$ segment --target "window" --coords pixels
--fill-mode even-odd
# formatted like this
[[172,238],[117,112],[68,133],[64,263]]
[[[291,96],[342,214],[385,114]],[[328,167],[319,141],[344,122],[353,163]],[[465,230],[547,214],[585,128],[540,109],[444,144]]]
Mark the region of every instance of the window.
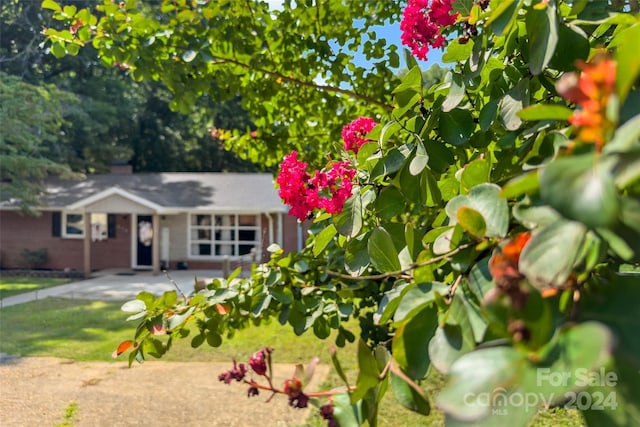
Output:
[[[63,237],[70,238],[84,238],[84,214],[82,213],[67,212],[63,216]],[[108,236],[109,223],[107,214],[97,213],[91,213],[91,237],[93,241],[102,240],[106,239]]]
[[227,256],[233,257],[251,254],[252,249],[258,249],[260,245],[260,217],[256,215],[235,215],[191,214],[189,224],[189,257],[212,259]]

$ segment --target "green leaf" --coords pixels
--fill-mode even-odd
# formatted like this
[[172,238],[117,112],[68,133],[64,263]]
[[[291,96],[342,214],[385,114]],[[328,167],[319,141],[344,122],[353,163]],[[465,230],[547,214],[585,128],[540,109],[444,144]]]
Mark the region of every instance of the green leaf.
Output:
[[362,414],[361,401],[356,405],[352,405],[351,402],[350,393],[340,393],[333,395],[332,401],[334,409],[333,416],[340,426],[353,427],[360,426],[362,423]]
[[424,169],[428,163],[429,157],[422,141],[418,140],[416,144],[416,150],[414,158],[411,161],[409,167],[409,171],[413,176],[420,174]]
[[333,365],[336,372],[341,379],[345,384],[348,388],[349,384],[349,383],[342,367],[337,356],[337,352],[336,348],[332,346],[330,349],[330,354],[332,362]]
[[485,104],[480,111],[479,118],[479,123],[482,131],[485,132],[488,130],[495,119],[497,114],[499,103],[499,99],[493,99]]
[[401,84],[394,89],[392,93],[396,94],[401,92],[408,91],[416,93],[421,93],[423,85],[422,75],[422,71],[420,67],[416,65],[410,69],[408,73],[403,77]]
[[486,234],[486,224],[482,215],[477,211],[472,208],[465,206],[458,209],[457,216],[458,223],[474,238],[481,239]]
[[338,232],[344,236],[353,237],[359,234],[362,227],[363,219],[362,199],[360,193],[356,192],[353,196],[346,201],[344,206],[342,212],[332,217],[332,220]]
[[52,43],[51,47],[51,51],[54,56],[59,59],[64,57],[66,54],[66,50],[65,43],[63,42],[58,42],[56,43]]
[[43,0],[42,5],[41,3],[41,8],[45,9],[49,9],[54,11],[59,12],[63,9],[61,7],[56,1],[52,0]]
[[590,49],[589,41],[587,35],[579,27],[569,24],[568,25],[560,24],[558,34],[558,43],[554,54],[549,64],[551,68],[562,71],[569,71],[575,69],[577,61],[582,60],[586,61],[588,57]]
[[528,278],[531,284],[541,289],[552,286],[560,286],[564,284],[573,270],[573,266],[580,251],[586,230],[581,223],[559,220],[536,231],[529,242],[524,246],[519,262],[519,271]]
[[540,75],[549,63],[555,52],[558,41],[558,20],[555,2],[549,2],[544,8],[538,9],[531,7],[528,9],[526,19],[526,27],[529,38],[529,69],[533,75]]
[[391,386],[395,396],[399,403],[410,410],[427,416],[430,412],[430,406],[429,401],[424,394],[419,393],[405,381],[400,377],[392,372],[391,375]]
[[465,94],[465,86],[462,80],[462,75],[455,73],[452,77],[450,84],[449,92],[443,103],[441,108],[444,113],[450,111],[458,106],[462,100]]
[[463,339],[463,334],[460,326],[445,324],[443,327],[439,327],[430,341],[428,349],[431,362],[436,369],[441,373],[445,375],[449,373],[451,365],[459,358],[473,349],[473,343]]
[[518,114],[523,108],[529,105],[529,78],[523,78],[504,96],[500,102],[499,116],[504,126],[507,130],[515,131],[521,126],[522,122]]
[[529,362],[526,355],[511,347],[495,347],[476,350],[462,356],[452,365],[447,383],[437,398],[438,405],[447,415],[447,422],[487,426],[498,425],[527,425],[540,407],[556,404],[566,398],[567,392],[580,389],[580,381],[584,381],[585,376],[596,374],[609,361],[614,341],[611,333],[604,325],[594,322],[586,322],[562,331],[555,342],[550,343],[549,357],[536,365]]
[[372,232],[367,244],[369,257],[373,265],[378,271],[383,273],[399,271],[401,268],[397,252],[394,246],[393,241],[387,230],[381,227],[377,227]]
[[392,186],[388,186],[381,190],[375,202],[376,211],[379,217],[384,220],[388,220],[403,212],[405,205],[405,199],[398,189]]
[[394,317],[394,322],[401,322],[410,319],[426,307],[432,305],[437,298],[436,294],[447,295],[450,289],[445,284],[438,282],[429,282],[427,283],[420,283],[406,290],[402,296],[395,312]]
[[501,196],[506,199],[511,199],[519,197],[525,194],[529,194],[537,192],[539,188],[539,182],[538,169],[519,175],[507,182],[502,189]]
[[486,226],[485,237],[505,237],[507,232],[509,223],[509,210],[506,200],[500,197],[500,187],[494,184],[486,183],[473,187],[467,195],[458,196],[449,201],[445,208],[448,216],[455,221],[459,221],[457,216],[460,208],[464,206],[468,206],[482,215]]
[[191,307],[184,312],[179,314],[175,314],[168,318],[167,327],[169,331],[171,331],[176,328],[184,324],[189,318],[194,311],[196,307]]
[[612,139],[605,146],[603,150],[604,153],[626,152],[631,150],[635,146],[637,146],[640,138],[640,114],[639,114],[630,119],[617,129]]
[[590,227],[609,227],[617,222],[620,209],[620,204],[615,185],[607,169],[598,163],[598,158],[593,154],[587,154],[558,158],[547,165],[540,174],[540,190],[542,199],[565,217],[581,222]]
[[[449,379],[437,397],[437,405],[446,413],[452,415],[457,419],[463,421],[478,421],[490,415],[492,410],[491,403],[496,401],[487,396],[493,395],[506,384],[517,386],[523,370],[527,367],[523,356],[515,349],[508,347],[494,347],[471,352],[462,356],[451,366]],[[531,417],[536,412],[531,411]],[[484,396],[489,398],[483,401]]]
[[475,124],[471,113],[467,110],[457,109],[453,109],[452,111],[440,113],[439,124],[439,132],[441,137],[450,144],[456,146],[464,144],[469,139],[475,128]]
[[468,43],[460,44],[457,38],[454,41],[449,43],[444,54],[442,56],[442,61],[445,63],[461,62],[466,60],[470,57],[473,50],[474,43],[472,39],[467,42]]
[[430,307],[425,307],[413,317],[407,321],[403,322],[396,330],[392,341],[392,351],[393,357],[401,368],[411,379],[416,380],[421,379],[425,376],[430,363],[428,348],[428,343],[437,328],[437,311]]
[[637,41],[640,40],[640,24],[636,24],[619,32],[612,41],[611,47],[616,47],[614,57],[618,63],[616,79],[616,90],[620,104],[624,102],[630,90],[640,73],[640,58],[637,53]]
[[491,169],[490,163],[484,159],[477,159],[464,166],[461,176],[461,183],[464,189],[468,190],[477,185],[484,183],[489,182],[489,176]]
[[329,224],[329,225],[322,229],[315,237],[313,244],[313,254],[316,258],[321,254],[337,233],[337,229],[333,224]]
[[507,31],[509,30],[518,10],[520,7],[521,1],[516,2],[515,0],[505,0],[500,2],[496,8],[492,12],[486,23],[487,26],[490,26],[493,33],[499,36],[503,35]]
[[351,274],[357,276],[362,275],[370,264],[370,260],[367,247],[367,235],[363,236],[359,236],[350,240],[346,245],[345,250],[345,269]]
[[517,116],[526,121],[547,120],[561,120],[565,121],[573,114],[573,110],[561,105],[547,104],[536,104],[520,110],[517,114]]
[[452,9],[454,13],[459,13],[463,16],[466,17],[470,15],[474,2],[473,0],[456,0],[456,1],[452,3]]
[[358,342],[357,356],[358,358],[358,366],[359,370],[356,384],[356,388],[351,395],[351,403],[353,404],[364,398],[369,391],[377,386],[380,381],[379,377],[380,373],[378,369],[376,361],[371,350],[361,338]]
[[188,50],[184,52],[182,56],[183,61],[187,62],[187,63],[191,62],[195,59],[199,52],[191,50]]
[[134,299],[136,300],[131,300],[126,302],[121,306],[121,310],[125,312],[132,313],[138,313],[146,310],[146,306],[145,302],[139,299]]

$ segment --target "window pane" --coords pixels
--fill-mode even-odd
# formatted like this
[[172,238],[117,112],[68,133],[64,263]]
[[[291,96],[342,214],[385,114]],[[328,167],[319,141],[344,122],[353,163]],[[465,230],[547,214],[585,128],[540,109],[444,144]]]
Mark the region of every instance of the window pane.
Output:
[[219,230],[221,229],[216,229],[215,236],[215,240],[218,241],[234,241],[235,239],[235,230],[225,229]]
[[216,215],[215,218],[215,224],[217,227],[220,226],[234,226],[235,224],[235,215]]
[[211,255],[211,245],[209,244],[192,244],[191,247],[191,255],[195,256],[202,255]]
[[231,256],[236,255],[235,252],[235,245],[231,244],[216,244],[215,247],[215,255],[220,256],[226,256],[224,255]]
[[242,226],[253,226],[257,225],[257,216],[253,215],[239,215],[239,225]]
[[108,225],[107,214],[100,213],[96,214],[91,214],[91,239],[94,241],[98,241],[102,240],[107,239],[108,231]]
[[66,234],[71,235],[84,235],[84,223],[82,214],[67,214],[66,217],[67,218],[66,223]]
[[239,241],[255,241],[256,239],[256,234],[257,234],[256,230],[239,230]]
[[244,244],[246,245],[241,244],[240,246],[239,244],[239,255],[247,255],[251,253],[251,250],[255,247],[254,245],[250,245]]
[[204,226],[210,226],[211,224],[211,215],[204,215],[198,214],[200,215],[193,215],[191,216],[192,220],[191,224],[193,225]]

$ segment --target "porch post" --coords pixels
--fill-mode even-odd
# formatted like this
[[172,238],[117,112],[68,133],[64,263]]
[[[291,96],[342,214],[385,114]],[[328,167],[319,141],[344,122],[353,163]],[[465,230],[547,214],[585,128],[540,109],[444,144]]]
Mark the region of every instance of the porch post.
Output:
[[161,242],[160,233],[160,216],[156,213],[154,213],[152,219],[153,236],[152,245],[152,262],[153,274],[160,274],[160,246]]
[[84,229],[83,252],[84,269],[84,273],[87,277],[91,275],[91,214],[86,211],[83,215]]

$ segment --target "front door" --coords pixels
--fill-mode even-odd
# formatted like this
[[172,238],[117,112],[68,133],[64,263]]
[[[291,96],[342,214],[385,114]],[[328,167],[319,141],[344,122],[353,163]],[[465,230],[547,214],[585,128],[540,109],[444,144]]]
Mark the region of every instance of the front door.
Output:
[[153,233],[153,223],[152,225],[153,218],[149,215],[137,215],[137,241],[136,248],[137,252],[136,259],[136,267],[143,268],[152,267],[152,251],[154,238]]

